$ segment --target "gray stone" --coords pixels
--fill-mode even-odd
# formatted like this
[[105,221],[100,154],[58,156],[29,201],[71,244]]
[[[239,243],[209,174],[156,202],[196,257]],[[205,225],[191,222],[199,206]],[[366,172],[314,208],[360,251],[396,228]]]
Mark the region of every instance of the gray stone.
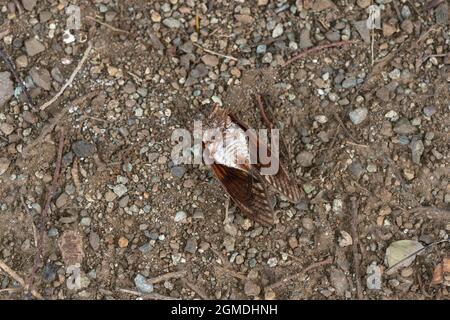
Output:
[[333,42],[341,40],[340,39],[340,33],[337,31],[333,31],[332,30],[328,31],[325,35],[325,37],[329,40]]
[[0,107],[2,107],[5,103],[9,101],[13,95],[14,91],[14,84],[11,80],[11,74],[8,72],[0,72]]
[[271,52],[267,52],[262,59],[262,62],[268,64],[270,64],[271,63],[273,59],[272,54]]
[[36,85],[42,88],[47,91],[50,91],[51,87],[51,76],[48,70],[44,68],[40,68],[34,67],[30,70],[30,74],[33,81]]
[[330,273],[330,281],[332,285],[335,289],[338,296],[344,296],[346,291],[349,289],[349,284],[344,272],[341,270],[337,268],[333,267]]
[[353,177],[357,180],[360,178],[365,169],[363,167],[360,161],[356,160],[351,163],[348,168]]
[[421,139],[414,139],[411,142],[410,146],[412,154],[412,161],[417,164],[420,164],[421,157],[424,151],[424,145]]
[[300,38],[299,45],[300,49],[305,49],[313,46],[313,45],[310,38],[310,30],[306,28],[300,31]]
[[113,191],[119,198],[126,194],[128,191],[127,187],[123,184],[119,184],[115,186],[114,185]]
[[9,123],[5,122],[4,122],[0,124],[0,131],[4,133],[4,135],[8,136],[9,135],[14,131],[14,126]]
[[346,89],[349,88],[356,86],[357,84],[358,83],[356,78],[354,77],[348,77],[350,78],[345,78],[345,79],[341,84],[342,87]]
[[381,270],[379,266],[377,266],[375,262],[372,262],[367,268],[367,277],[366,284],[368,289],[373,290],[380,290],[381,288],[382,281],[381,276]]
[[35,113],[33,113],[29,111],[24,111],[22,115],[23,120],[28,123],[33,124],[37,123],[38,119]]
[[140,252],[141,251],[144,254],[148,253],[149,251],[150,253],[151,248],[152,248],[150,244],[148,243],[146,243],[144,244],[138,248]]
[[202,63],[200,63],[191,71],[190,76],[194,78],[202,78],[208,75],[208,70],[204,64]]
[[75,141],[72,145],[72,149],[73,151],[76,155],[77,156],[81,158],[86,158],[92,155],[95,151],[95,147],[94,145],[83,140]]
[[275,38],[276,38],[282,35],[284,31],[283,26],[280,22],[279,25],[278,23],[274,29],[273,29],[272,33],[272,37]]
[[59,233],[58,229],[53,227],[54,228],[50,228],[47,234],[50,237],[56,237]]
[[80,224],[87,227],[90,226],[91,222],[91,218],[87,217],[83,217],[80,222]]
[[411,11],[409,7],[410,6],[404,5],[401,10],[401,14],[404,19],[408,19],[411,15]]
[[4,157],[0,158],[0,176],[4,174],[8,169],[10,165],[10,160]]
[[363,122],[367,117],[368,113],[368,109],[364,107],[360,107],[362,108],[356,108],[356,109],[349,112],[349,117],[352,123],[356,125],[357,125]]
[[63,83],[64,82],[64,78],[58,67],[54,67],[53,69],[52,67],[51,74],[52,78],[59,83]]
[[186,243],[184,250],[185,251],[194,255],[197,250],[197,241],[193,238],[189,238]]
[[35,6],[37,2],[37,0],[22,0],[22,4],[25,10],[30,11],[32,11]]
[[307,151],[302,151],[296,156],[296,160],[299,165],[303,167],[309,167],[311,166],[313,162],[314,156],[311,152]]
[[269,258],[267,262],[268,266],[272,268],[277,266],[278,262],[278,259],[275,257],[271,257],[273,258]]
[[36,55],[44,51],[45,49],[45,47],[41,42],[34,38],[30,38],[25,41],[25,48],[28,55],[29,56],[31,57]]
[[43,269],[42,275],[43,277],[44,282],[48,283],[52,283],[56,278],[57,273],[57,269],[54,265],[50,264],[46,264]]
[[210,54],[206,54],[201,57],[202,62],[209,66],[217,66],[219,64],[219,60],[218,57]]
[[335,8],[336,6],[333,2],[332,0],[317,0],[312,3],[312,10],[315,12],[319,12],[328,9]]
[[162,22],[165,26],[172,29],[173,28],[180,28],[182,24],[181,23],[178,19],[172,18],[167,18],[162,21]]
[[100,246],[100,238],[98,234],[96,232],[92,231],[91,231],[89,235],[89,242],[91,246],[94,251],[98,250]]
[[310,218],[308,217],[304,217],[306,218],[303,218],[301,222],[302,222],[302,226],[307,230],[310,231],[314,229],[314,221]]
[[267,49],[267,45],[263,44],[261,44],[257,46],[256,51],[257,54],[263,54],[265,53]]
[[171,168],[171,172],[173,176],[180,178],[185,174],[186,170],[184,166],[175,166]]
[[362,20],[354,22],[354,25],[357,31],[360,35],[364,42],[369,43],[371,42],[370,31],[367,26],[367,20],[363,19],[365,20]]
[[434,106],[428,106],[424,108],[423,111],[425,115],[425,116],[430,117],[434,114],[435,114],[437,110],[436,109]]
[[396,124],[393,130],[398,134],[401,135],[409,135],[414,134],[417,130],[417,128],[411,124],[411,122],[406,118],[401,118]]
[[146,278],[143,275],[139,274],[134,278],[134,282],[136,286],[136,287],[140,292],[148,294],[153,292],[153,285],[148,283],[147,282]]
[[257,284],[252,281],[248,280],[247,282],[246,280],[244,287],[244,291],[247,296],[257,296],[260,294],[261,290],[260,286],[257,285]]
[[177,222],[181,222],[186,220],[187,216],[186,212],[182,211],[178,211],[175,216],[174,221]]
[[449,7],[447,2],[445,1],[439,5],[435,10],[435,15],[436,23],[444,26],[448,25],[449,21]]
[[180,50],[188,54],[192,53],[192,52],[194,48],[193,43],[190,41],[185,42],[184,44],[180,46]]

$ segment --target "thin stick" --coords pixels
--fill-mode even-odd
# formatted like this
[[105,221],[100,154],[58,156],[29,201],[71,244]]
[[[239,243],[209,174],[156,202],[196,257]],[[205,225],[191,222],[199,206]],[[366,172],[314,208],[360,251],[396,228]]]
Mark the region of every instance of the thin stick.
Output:
[[225,58],[236,61],[238,61],[238,59],[232,56],[222,54],[205,48],[200,45],[196,43],[194,43],[194,45],[211,54]]
[[398,5],[395,0],[394,2],[393,0],[393,5],[396,12],[398,18],[401,23],[403,20],[403,19],[400,12]]
[[445,57],[449,54],[430,54],[432,55],[428,55],[424,57],[421,61],[419,65],[419,67],[424,63],[430,58],[435,57]]
[[[23,287],[25,287],[26,284],[23,278],[13,270],[4,262],[1,259],[0,261],[0,269],[4,270],[4,271],[10,276]],[[38,292],[35,290],[33,289],[30,291],[33,296],[38,299],[43,300],[43,299],[42,295]]]
[[193,291],[197,294],[204,300],[210,300],[210,298],[202,289],[191,283],[185,279],[180,280],[182,281],[183,285]]
[[218,265],[214,265],[214,268],[221,272],[225,274],[227,274],[241,280],[246,280],[247,278],[246,276],[240,273],[233,270],[228,269],[220,266]]
[[375,65],[374,64],[374,40],[375,42],[374,37],[374,29],[372,29],[371,32],[371,66]]
[[424,21],[424,20],[419,12],[413,3],[409,0],[407,0],[410,5],[413,9],[418,17],[423,23]]
[[33,103],[30,95],[28,91],[28,90],[24,84],[24,82],[20,77],[16,69],[14,64],[6,53],[0,47],[0,57],[5,63],[13,75],[16,81],[19,85],[23,92],[24,92],[27,99],[28,104],[33,107]]
[[34,266],[31,274],[29,278],[29,286],[30,288],[34,280],[34,277],[41,263],[41,257],[43,254],[44,240],[45,228],[47,223],[48,217],[48,212],[50,205],[51,200],[53,196],[56,191],[60,174],[61,169],[62,157],[64,146],[64,131],[65,130],[61,129],[60,134],[58,152],[56,164],[52,182],[50,190],[48,191],[45,203],[44,208],[41,213],[41,218],[40,231],[38,239],[38,244],[37,249],[34,260]]
[[355,143],[360,144],[359,141],[355,138],[353,136],[344,124],[342,120],[339,115],[335,112],[333,114],[336,119],[341,127],[343,128],[345,132]]
[[228,225],[229,223],[228,214],[229,216],[229,209],[230,199],[227,197],[225,201],[225,215],[223,223],[224,225]]
[[257,103],[261,116],[266,125],[269,129],[273,129],[273,125],[271,121],[269,120],[267,115],[264,109],[264,107],[261,96],[260,95],[256,95]]
[[129,34],[130,32],[125,30],[114,27],[113,26],[98,19],[94,17],[90,16],[86,16],[87,19],[94,21],[112,30],[113,31],[121,33]]
[[274,289],[284,285],[288,282],[297,278],[301,276],[309,271],[319,267],[331,264],[333,262],[331,258],[328,258],[328,259],[318,262],[312,264],[306,268],[297,273],[294,274],[286,277],[272,284],[267,287],[266,288]]
[[216,249],[212,247],[210,247],[211,251],[216,254],[217,257],[219,257],[226,269],[232,270],[233,269],[232,266],[226,257],[225,257]]
[[357,294],[358,299],[361,300],[363,299],[363,294],[361,282],[360,269],[360,259],[358,251],[358,242],[359,242],[357,229],[358,217],[357,218],[358,212],[358,202],[355,196],[351,198],[352,206],[352,210],[351,227],[353,240],[352,243],[352,248],[354,259],[354,266],[356,282]]
[[90,41],[87,48],[84,53],[82,58],[68,80],[61,88],[57,94],[51,99],[45,103],[41,106],[40,105],[40,110],[44,110],[52,104],[63,94],[67,87],[71,85],[74,79],[78,73],[82,68],[89,55],[91,50],[92,50],[92,44]]
[[187,271],[185,270],[181,270],[183,271],[179,271],[167,273],[147,280],[147,283],[153,284],[168,280],[174,278],[181,278],[186,276],[187,275]]
[[[26,158],[31,149],[32,149],[37,145],[43,142],[45,138],[54,128],[62,119],[68,110],[68,107],[64,108],[56,115],[51,119],[49,124],[44,127],[41,131],[41,134],[32,142],[23,148],[22,153],[22,157]],[[82,103],[86,100],[91,98],[97,95],[98,91],[91,91],[85,95],[77,98],[68,104],[68,106],[75,106]]]
[[138,296],[145,300],[180,300],[182,299],[166,296],[156,293],[145,294],[141,294],[141,293],[136,291],[127,289],[120,288],[116,290],[124,293],[133,295]]
[[301,59],[309,54],[329,48],[344,46],[357,42],[353,40],[351,41],[347,40],[345,41],[341,41],[327,44],[314,47],[303,51],[293,57],[284,63],[283,66],[284,67],[297,60]]
[[0,293],[6,293],[15,292],[23,290],[23,288],[6,288],[4,289],[0,289]]

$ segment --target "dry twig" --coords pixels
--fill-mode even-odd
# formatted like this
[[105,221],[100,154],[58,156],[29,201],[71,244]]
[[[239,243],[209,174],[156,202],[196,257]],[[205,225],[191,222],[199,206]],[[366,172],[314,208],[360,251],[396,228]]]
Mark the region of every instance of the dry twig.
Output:
[[232,56],[222,54],[205,48],[198,44],[194,43],[194,45],[200,48],[204,51],[211,54],[228,59],[236,61],[238,61],[238,59]]
[[297,273],[294,274],[286,277],[266,287],[266,289],[274,289],[284,285],[290,281],[297,278],[301,276],[309,271],[319,267],[331,264],[333,262],[331,258],[328,258],[328,259],[318,262],[312,264],[306,268]]
[[[1,260],[0,261],[0,269],[4,270],[4,271],[10,276],[23,287],[27,286],[26,285],[24,279]],[[43,298],[41,294],[35,290],[33,289],[30,290],[31,294],[36,298],[42,300]]]
[[187,275],[187,271],[185,270],[181,270],[183,271],[170,272],[147,280],[147,283],[154,284],[164,281],[174,278],[181,278],[186,276]]
[[360,269],[360,259],[358,251],[358,243],[359,243],[357,227],[358,219],[358,202],[356,198],[352,196],[351,200],[352,204],[352,209],[351,226],[353,242],[352,244],[352,248],[354,259],[354,268],[356,281],[357,295],[358,299],[361,300],[363,299],[363,294],[361,282]]
[[94,17],[90,16],[86,16],[87,19],[94,21],[112,30],[112,31],[122,33],[129,34],[130,32],[125,30],[114,27],[109,24],[102,21]]
[[39,231],[38,244],[35,256],[33,269],[29,278],[29,286],[30,288],[34,280],[34,277],[41,263],[41,257],[43,254],[44,240],[45,228],[47,223],[48,217],[48,211],[50,207],[51,200],[53,196],[56,191],[60,175],[61,169],[62,157],[64,146],[64,139],[65,137],[63,128],[62,130],[61,128],[59,142],[57,159],[54,173],[52,183],[47,195],[44,207],[41,213],[41,222],[39,227]]
[[247,277],[241,273],[237,272],[233,270],[228,269],[218,265],[214,265],[214,268],[218,271],[219,271],[224,274],[227,274],[238,279],[246,281]]
[[204,300],[210,300],[210,298],[202,289],[188,281],[187,279],[181,279],[182,284],[186,287],[194,292]]
[[136,291],[127,289],[120,288],[116,290],[124,293],[133,295],[141,297],[144,300],[181,300],[181,299],[163,295],[156,293],[145,294],[141,294],[141,293]]
[[[67,106],[61,110],[58,114],[51,119],[49,124],[48,124],[41,130],[41,134],[32,142],[23,148],[22,155],[25,159],[29,154],[30,150],[34,148],[37,145],[43,142],[45,138],[54,128],[62,119],[68,110]],[[73,106],[80,104],[86,100],[91,98],[97,95],[98,91],[92,91],[87,94],[77,98],[68,105]]]
[[89,55],[91,50],[92,50],[92,44],[90,41],[87,48],[84,53],[82,58],[71,75],[68,81],[65,83],[54,97],[42,105],[40,106],[40,110],[44,110],[52,104],[63,94],[67,87],[71,85],[74,80],[76,76],[82,68]]
[[286,61],[283,65],[283,68],[291,63],[303,58],[304,57],[312,53],[320,51],[328,48],[339,47],[349,45],[357,42],[352,40],[353,41],[342,41],[321,45],[317,46],[303,51]]

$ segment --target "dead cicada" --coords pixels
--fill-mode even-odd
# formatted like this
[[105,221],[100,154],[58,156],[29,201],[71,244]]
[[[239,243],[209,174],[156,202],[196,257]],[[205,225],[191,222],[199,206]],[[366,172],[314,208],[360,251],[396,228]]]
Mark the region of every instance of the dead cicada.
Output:
[[[203,133],[202,140],[204,150],[203,157],[205,163],[209,165],[225,190],[240,209],[244,215],[264,225],[275,224],[275,213],[270,200],[271,191],[274,190],[293,202],[298,202],[301,196],[301,192],[296,182],[290,174],[284,161],[280,161],[278,143],[272,137],[269,144],[268,139],[264,139],[264,135],[259,134],[254,130],[250,129],[248,125],[241,121],[232,113],[217,105],[212,105],[211,109],[206,118],[206,127]],[[261,99],[258,95],[258,100],[263,118],[268,123],[269,129],[273,129],[264,112]]]

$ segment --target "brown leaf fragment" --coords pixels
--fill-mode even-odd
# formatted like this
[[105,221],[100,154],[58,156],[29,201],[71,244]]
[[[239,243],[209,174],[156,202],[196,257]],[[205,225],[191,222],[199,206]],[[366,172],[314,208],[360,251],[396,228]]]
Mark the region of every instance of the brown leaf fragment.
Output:
[[434,270],[431,284],[436,285],[443,284],[450,286],[450,258],[444,258],[442,262],[437,265]]
[[62,255],[63,260],[66,266],[76,265],[77,263],[81,265],[84,256],[83,245],[83,240],[81,235],[76,231],[69,230],[64,232],[62,236],[59,244]]

